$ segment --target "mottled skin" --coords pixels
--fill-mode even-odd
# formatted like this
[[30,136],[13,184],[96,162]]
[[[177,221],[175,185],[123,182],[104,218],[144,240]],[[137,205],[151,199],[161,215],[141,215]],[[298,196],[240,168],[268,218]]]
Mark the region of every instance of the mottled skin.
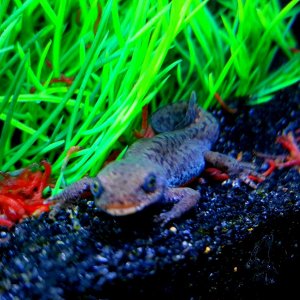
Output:
[[121,160],[112,162],[102,169],[95,178],[85,178],[68,187],[60,194],[50,199],[68,203],[80,198],[81,194],[90,189],[94,196],[96,205],[109,214],[117,216],[131,214],[141,210],[145,207],[157,202],[175,203],[171,210],[156,218],[164,224],[180,216],[191,208],[195,206],[200,198],[200,192],[189,188],[180,186],[202,173],[206,160],[224,169],[230,174],[237,174],[243,177],[253,171],[251,166],[239,162],[232,158],[209,150],[216,141],[219,133],[219,127],[215,118],[209,113],[204,111],[196,106],[196,98],[193,92],[189,102],[180,102],[163,107],[153,114],[151,121],[152,127],[158,134],[151,138],[140,139],[131,146]]

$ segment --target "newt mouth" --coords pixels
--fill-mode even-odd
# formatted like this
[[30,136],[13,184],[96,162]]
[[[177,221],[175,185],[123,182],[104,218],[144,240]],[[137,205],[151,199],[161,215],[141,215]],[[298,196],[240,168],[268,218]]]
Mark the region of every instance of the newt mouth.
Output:
[[145,205],[129,205],[111,204],[113,205],[101,206],[100,206],[102,210],[103,210],[109,214],[111,215],[118,216],[122,216],[137,213],[135,212],[139,211],[145,207]]

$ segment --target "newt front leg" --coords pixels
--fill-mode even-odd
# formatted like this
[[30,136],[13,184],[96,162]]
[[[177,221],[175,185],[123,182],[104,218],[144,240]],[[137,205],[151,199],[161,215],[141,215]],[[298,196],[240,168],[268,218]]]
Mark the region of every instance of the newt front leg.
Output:
[[61,208],[69,206],[76,203],[81,199],[87,196],[91,195],[90,187],[93,182],[92,178],[86,177],[79,181],[72,184],[63,190],[62,192],[47,199],[44,203],[52,205],[53,204],[54,204],[50,213],[50,217],[54,217],[58,212]]
[[161,222],[163,226],[172,220],[178,218],[182,215],[187,212],[194,207],[195,207],[200,198],[200,192],[196,190],[189,188],[169,188],[166,192],[164,198],[164,203],[175,203],[171,210],[167,212],[161,214],[154,220],[157,222]]

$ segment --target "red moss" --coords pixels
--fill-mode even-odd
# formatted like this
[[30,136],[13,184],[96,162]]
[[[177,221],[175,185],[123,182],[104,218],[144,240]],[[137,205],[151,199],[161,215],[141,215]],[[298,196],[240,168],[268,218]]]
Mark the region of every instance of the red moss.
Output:
[[13,176],[7,173],[3,173],[0,182],[0,226],[10,227],[27,217],[49,211],[49,204],[44,204],[43,201],[42,193],[45,188],[50,185],[51,165],[45,161],[42,161],[41,164],[44,168],[44,173],[40,170],[35,171],[30,168],[26,168],[20,172],[17,176]]
[[[74,78],[75,77],[67,77],[63,75],[62,74],[59,78],[55,78],[51,79],[50,84],[51,85],[55,83],[64,83],[68,86],[72,85]],[[30,93],[35,93],[36,89],[35,87],[31,87],[30,89]],[[46,84],[43,81],[42,85]]]
[[229,175],[226,173],[216,168],[210,167],[206,168],[205,167],[204,173],[203,171],[204,175],[205,175],[211,179],[213,179],[215,181],[222,182],[229,179]]
[[[266,160],[269,164],[269,169],[265,172],[266,176],[268,176],[276,169],[278,169],[290,167],[297,167],[297,168],[300,173],[300,149],[298,144],[296,143],[299,141],[299,137],[295,137],[292,132],[289,132],[288,134],[280,136],[276,139],[276,142],[282,145],[282,147],[286,149],[289,153],[289,155],[282,156],[282,155],[276,157],[271,159]],[[296,132],[297,135],[300,131],[299,128]]]
[[227,105],[222,98],[219,93],[215,93],[214,95],[216,100],[217,100],[220,105],[224,111],[229,112],[227,113],[233,114],[237,113],[237,109],[236,108],[232,108]]
[[140,139],[141,138],[150,138],[155,136],[155,134],[152,128],[148,123],[148,105],[147,105],[143,107],[142,112],[142,123],[141,130],[139,131],[135,131],[134,134],[135,137]]
[[297,166],[299,170],[300,164],[300,151],[299,147],[297,143],[297,139],[294,136],[292,132],[290,132],[286,135],[285,135],[278,137],[276,141],[282,145],[289,153],[289,155],[285,157],[284,161],[280,162],[277,162],[277,166],[280,168],[285,167],[290,167]]

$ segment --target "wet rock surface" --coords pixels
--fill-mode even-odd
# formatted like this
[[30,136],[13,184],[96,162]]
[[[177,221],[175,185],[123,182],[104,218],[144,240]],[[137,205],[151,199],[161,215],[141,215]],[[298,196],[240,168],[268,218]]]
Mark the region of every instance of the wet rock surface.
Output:
[[[74,209],[61,210],[54,222],[45,213],[37,219],[28,219],[10,231],[0,229],[0,299],[85,299],[144,298],[165,297],[169,299],[266,299],[282,294],[286,297],[296,291],[300,276],[300,238],[299,234],[300,210],[300,175],[295,167],[276,171],[254,190],[242,183],[230,180],[222,184],[215,182],[198,183],[193,186],[201,191],[201,201],[194,210],[163,228],[153,222],[153,216],[168,208],[157,205],[132,216],[113,218],[98,210],[91,199],[84,200]],[[236,157],[239,152],[243,151],[243,160],[256,163],[263,171],[267,168],[262,158],[256,156],[254,152],[276,154],[287,153],[274,141],[282,133],[300,128],[300,107],[299,90],[295,88],[278,94],[272,102],[250,108],[241,107],[235,116],[219,111],[214,113],[221,123],[221,135],[214,149]]]

